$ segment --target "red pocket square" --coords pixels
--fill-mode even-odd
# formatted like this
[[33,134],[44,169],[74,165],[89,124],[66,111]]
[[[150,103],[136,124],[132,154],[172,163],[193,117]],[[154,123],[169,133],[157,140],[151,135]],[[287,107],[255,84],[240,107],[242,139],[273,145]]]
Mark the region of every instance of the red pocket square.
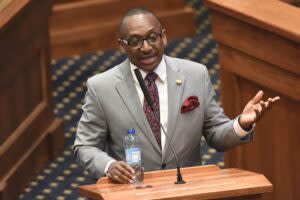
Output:
[[198,107],[200,104],[197,96],[191,96],[187,98],[184,102],[181,108],[181,113],[189,112],[190,111]]

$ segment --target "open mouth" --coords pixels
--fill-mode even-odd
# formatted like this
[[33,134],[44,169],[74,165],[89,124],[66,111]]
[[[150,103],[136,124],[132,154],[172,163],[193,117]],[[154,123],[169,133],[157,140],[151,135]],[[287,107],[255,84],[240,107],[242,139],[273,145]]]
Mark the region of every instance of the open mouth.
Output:
[[146,65],[150,65],[154,63],[156,59],[156,56],[150,56],[152,57],[141,58],[140,61],[142,64]]

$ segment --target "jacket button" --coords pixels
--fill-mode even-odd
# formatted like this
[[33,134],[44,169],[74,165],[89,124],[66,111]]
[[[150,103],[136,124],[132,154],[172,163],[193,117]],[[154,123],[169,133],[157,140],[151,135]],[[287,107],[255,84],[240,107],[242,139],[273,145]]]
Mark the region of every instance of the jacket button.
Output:
[[165,169],[166,165],[165,163],[162,163],[161,168],[164,169]]

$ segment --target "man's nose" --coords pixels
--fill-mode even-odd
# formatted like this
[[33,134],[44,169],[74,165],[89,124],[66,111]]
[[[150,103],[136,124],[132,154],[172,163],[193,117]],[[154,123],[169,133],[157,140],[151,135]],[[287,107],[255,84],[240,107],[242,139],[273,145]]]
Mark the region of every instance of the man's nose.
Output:
[[152,45],[149,44],[147,40],[143,40],[142,47],[141,45],[141,50],[146,52],[151,50],[152,49]]

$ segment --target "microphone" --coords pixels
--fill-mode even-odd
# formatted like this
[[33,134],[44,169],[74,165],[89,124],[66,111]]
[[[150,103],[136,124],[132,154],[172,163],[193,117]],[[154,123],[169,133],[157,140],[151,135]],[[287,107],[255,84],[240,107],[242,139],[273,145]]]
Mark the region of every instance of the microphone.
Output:
[[[158,121],[158,116],[157,118],[155,111],[154,113],[153,101],[146,86],[143,78],[138,68],[137,67],[134,71],[140,86],[142,90],[144,96],[147,102],[151,109],[156,120]],[[159,122],[161,127],[164,135],[165,135],[168,145],[171,149],[175,158],[177,170],[177,182],[176,180],[175,184],[182,184],[187,183],[183,180],[182,175],[180,170],[180,166],[178,160],[177,155],[172,145],[170,144],[169,139],[167,135],[163,126],[159,120]]]

